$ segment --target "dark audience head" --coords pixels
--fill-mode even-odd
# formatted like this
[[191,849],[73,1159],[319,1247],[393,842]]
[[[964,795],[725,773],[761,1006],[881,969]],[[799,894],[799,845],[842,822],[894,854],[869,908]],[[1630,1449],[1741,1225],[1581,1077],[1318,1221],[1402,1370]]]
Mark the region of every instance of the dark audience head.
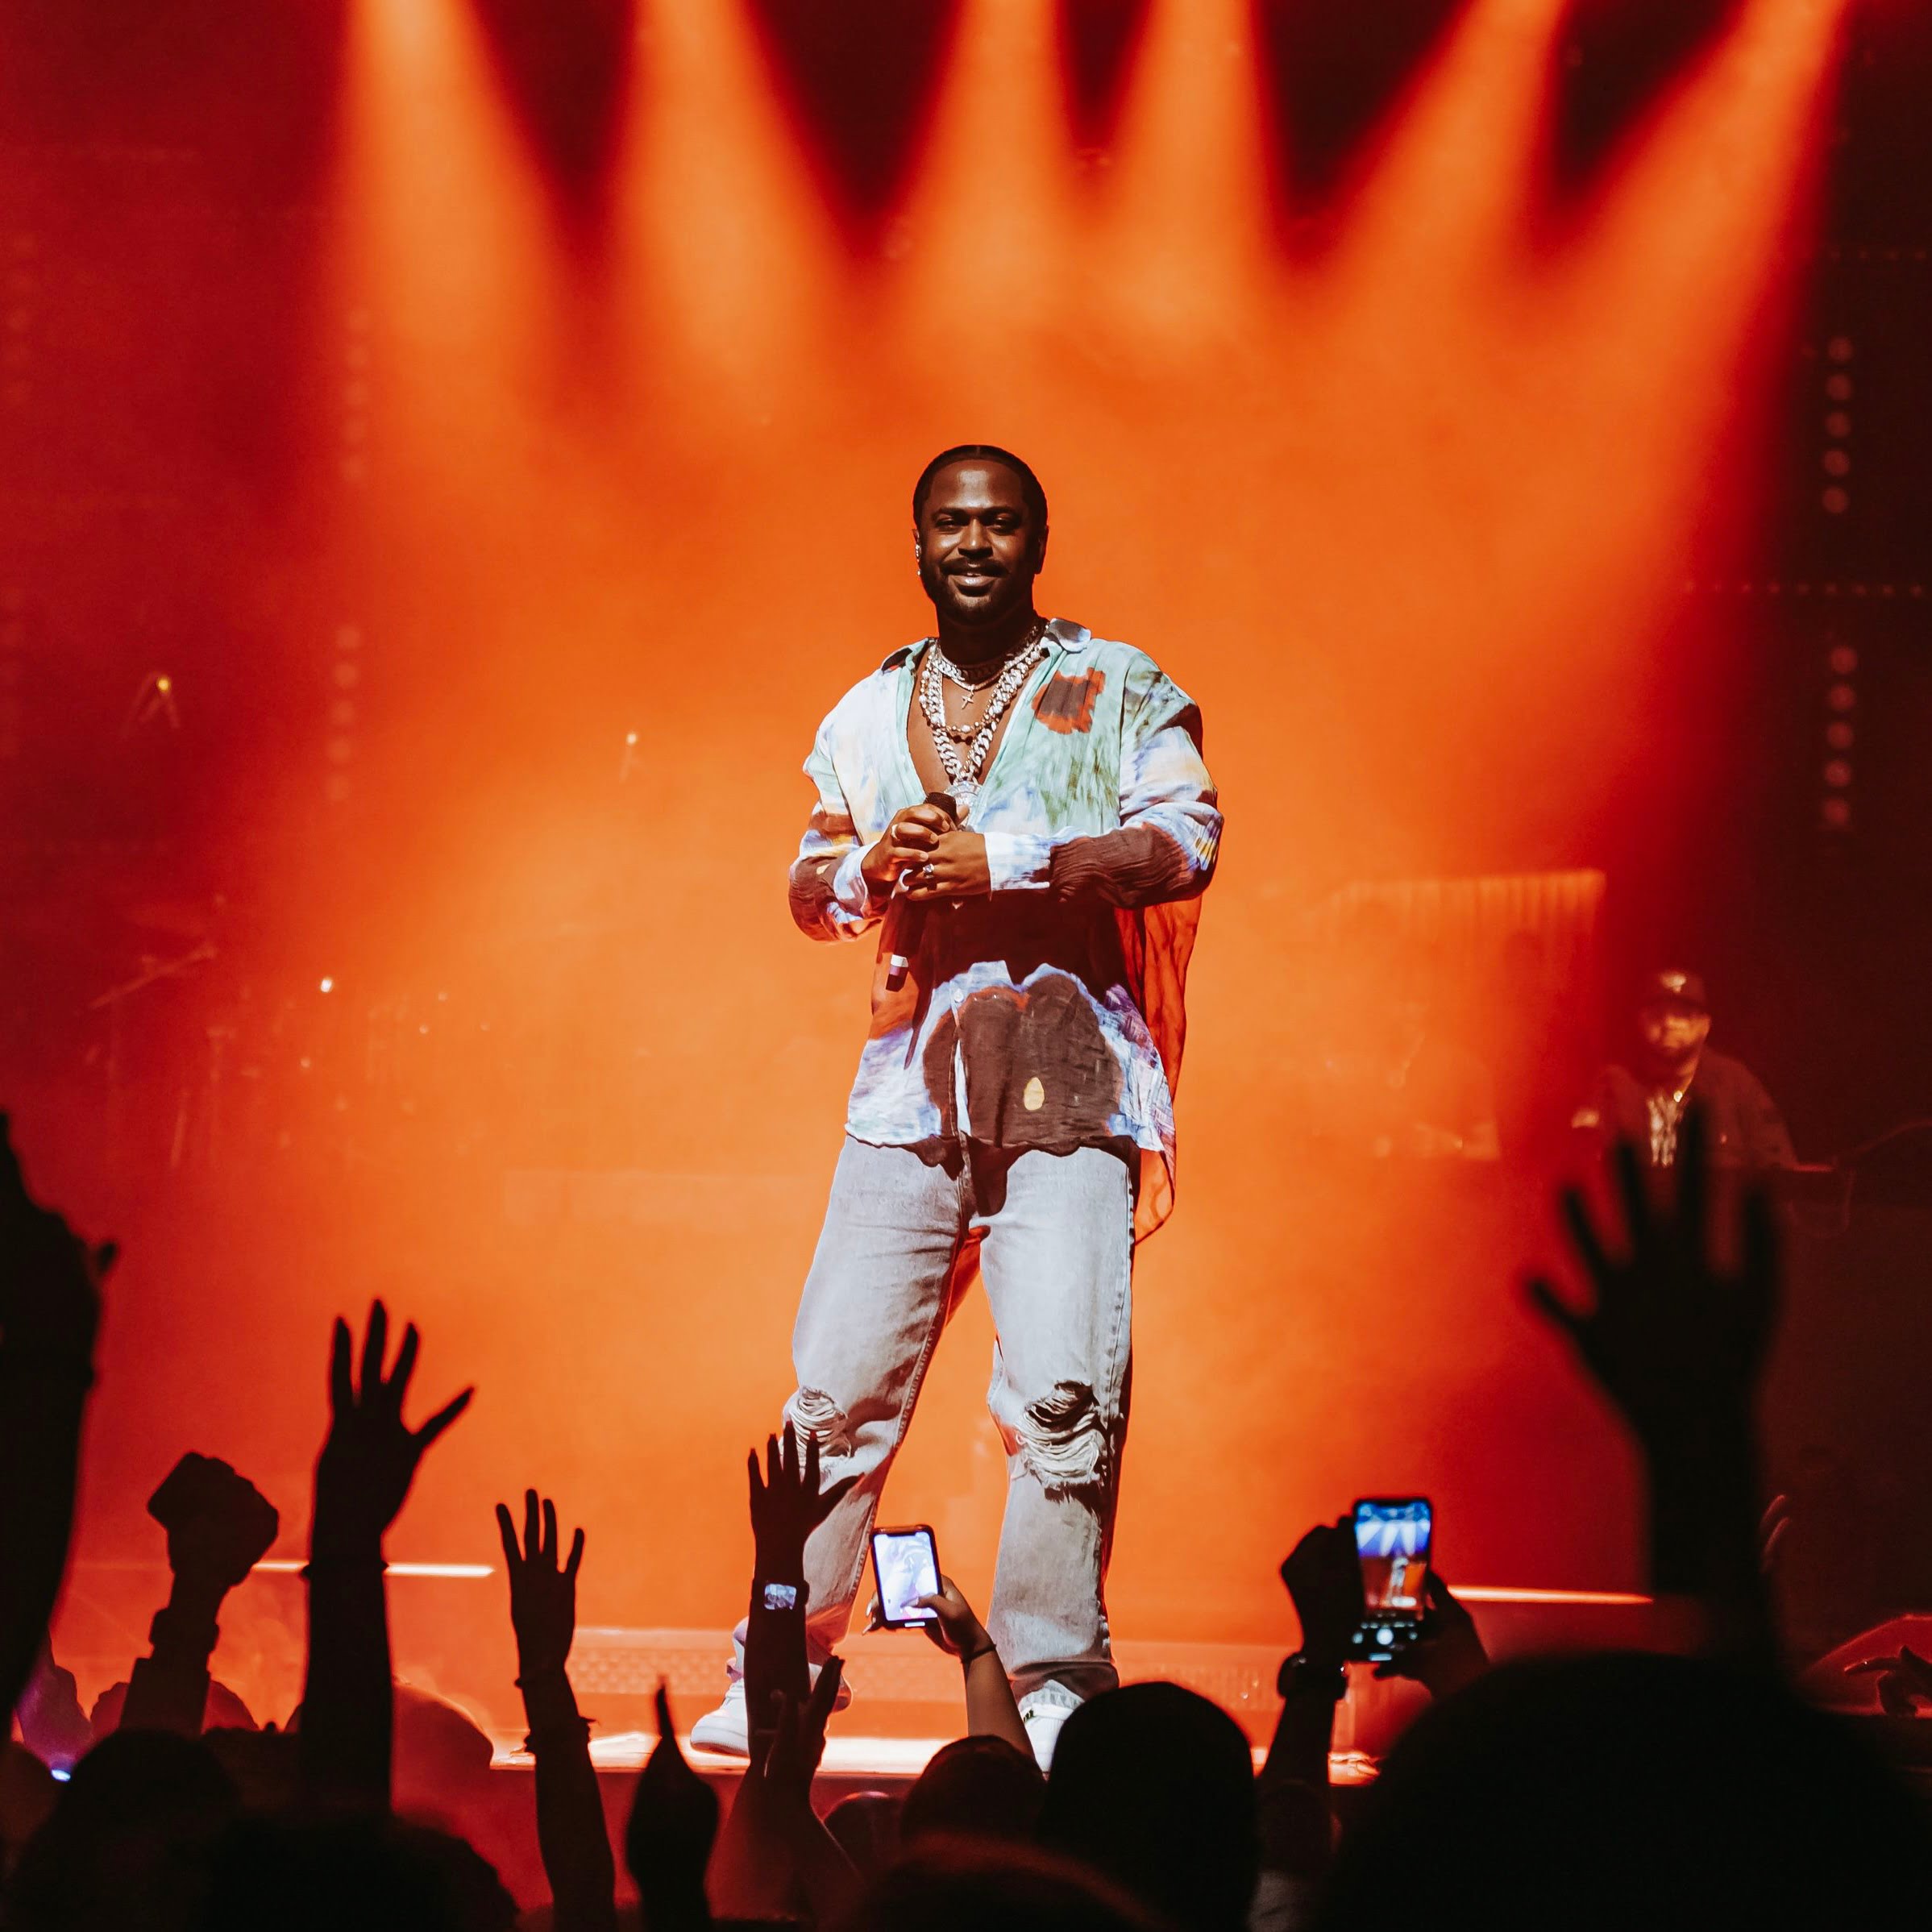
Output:
[[231,1828],[215,1850],[204,1909],[193,1932],[256,1932],[270,1925],[278,1932],[513,1932],[518,1908],[488,1862],[462,1839],[442,1831],[386,1818],[361,1816],[282,1817],[243,1819]]
[[908,1847],[936,1836],[970,1836],[1011,1841],[1028,1841],[1034,1834],[1045,1799],[1045,1783],[1032,1756],[999,1737],[978,1735],[955,1740],[935,1754],[906,1796],[900,1822],[901,1838]]
[[[223,1684],[210,1681],[203,1712],[203,1728],[250,1731],[256,1727],[254,1718],[244,1700]],[[95,1738],[104,1738],[119,1727],[129,1685],[125,1680],[112,1685],[97,1698],[89,1714],[89,1724]]]
[[10,1903],[9,1926],[72,1931],[171,1932],[190,1922],[200,1898],[211,1848],[235,1814],[235,1787],[213,1755],[200,1742],[159,1731],[121,1731],[109,1736],[78,1762],[49,1819],[22,1855]]
[[214,1756],[235,1786],[240,1810],[262,1813],[289,1809],[298,1802],[301,1789],[299,1734],[280,1730],[272,1724],[264,1729],[211,1729],[203,1732],[202,1743]]
[[1057,1740],[1039,1829],[1042,1843],[1093,1868],[1178,1926],[1211,1932],[1244,1926],[1257,1877],[1259,1853],[1252,1753],[1245,1734],[1219,1706],[1176,1684],[1157,1682],[1130,1685],[1092,1698],[1070,1716]]
[[52,1814],[61,1789],[44,1763],[23,1745],[9,1740],[0,1751],[0,1847],[10,1863]]
[[1904,1922],[1922,1911],[1929,1843],[1916,1801],[1842,1722],[1803,1706],[1773,1681],[1699,1660],[1652,1655],[1607,1654],[1510,1664],[1423,1714],[1392,1751],[1361,1818],[1344,1836],[1315,1922],[1323,1932],[1353,1932],[1390,1923],[1395,1875],[1412,1874],[1435,1922],[1498,1926],[1862,1926]]
[[459,1802],[462,1795],[488,1782],[494,1750],[489,1736],[466,1711],[444,1698],[399,1682],[394,1693],[393,1773],[397,1809],[405,1811]]
[[1158,1932],[1160,1922],[1135,1901],[1093,1872],[1036,1847],[937,1840],[916,1850],[875,1880],[842,1922],[843,1932],[976,1932],[997,1926],[1003,1932]]
[[862,1876],[868,1878],[890,1864],[897,1855],[901,1842],[902,1800],[884,1791],[870,1790],[850,1793],[834,1805],[824,1818],[825,1829]]

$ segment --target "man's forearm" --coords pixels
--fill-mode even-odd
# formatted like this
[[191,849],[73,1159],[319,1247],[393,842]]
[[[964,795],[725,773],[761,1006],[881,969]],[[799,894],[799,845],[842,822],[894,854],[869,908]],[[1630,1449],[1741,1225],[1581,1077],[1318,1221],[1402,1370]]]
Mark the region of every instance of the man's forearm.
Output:
[[551,1888],[557,1932],[608,1932],[615,1924],[615,1864],[588,1744],[588,1725],[580,1714],[567,1673],[562,1668],[520,1676],[530,1746],[535,1761],[536,1812],[539,1848]]
[[1204,863],[1161,826],[1136,824],[1100,834],[1068,840],[1054,846],[1049,862],[1049,885],[1055,896],[1067,900],[1095,899],[1125,910],[1195,897],[1205,890],[1211,877],[1211,860]]
[[152,1655],[135,1662],[122,1712],[121,1726],[124,1729],[160,1730],[189,1737],[199,1736],[203,1726],[210,1679],[210,1660],[218,1637],[218,1617],[226,1592],[222,1585],[177,1576],[168,1604],[156,1614],[151,1627]]
[[318,1536],[308,1569],[309,1652],[301,1731],[301,1760],[305,1785],[310,1798],[386,1809],[389,1802],[394,1695],[387,1619],[384,1560],[380,1537],[349,1544]]
[[999,1737],[1023,1751],[1030,1752],[1031,1746],[1003,1664],[989,1639],[983,1648],[962,1664],[967,1735]]

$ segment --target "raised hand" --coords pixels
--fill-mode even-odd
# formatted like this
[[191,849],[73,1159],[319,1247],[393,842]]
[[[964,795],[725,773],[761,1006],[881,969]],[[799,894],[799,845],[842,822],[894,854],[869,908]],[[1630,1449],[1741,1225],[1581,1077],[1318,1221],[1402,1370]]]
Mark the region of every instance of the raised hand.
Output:
[[1857,1661],[1844,1667],[1845,1675],[1875,1675],[1878,1680],[1875,1688],[1882,1710],[1896,1718],[1916,1716],[1916,1700],[1932,1700],[1932,1663],[1903,1644],[1895,1656],[1876,1657]]
[[[918,1626],[929,1641],[949,1654],[966,1660],[992,1648],[991,1640],[981,1619],[952,1579],[942,1574],[938,1591],[912,1600],[916,1606],[934,1611],[934,1619]],[[879,1601],[875,1595],[867,1603],[866,1628],[868,1633],[884,1627]]]
[[1488,1656],[1471,1614],[1433,1569],[1427,1576],[1425,1587],[1427,1602],[1419,1639],[1391,1659],[1377,1665],[1374,1673],[1377,1678],[1402,1677],[1421,1683],[1436,1698],[1446,1697],[1481,1673],[1488,1667]]
[[754,1712],[750,1759],[709,1870],[713,1898],[720,1912],[737,1919],[798,1921],[802,1904],[806,1923],[829,1924],[839,1922],[858,1886],[857,1876],[812,1809],[810,1791],[825,1749],[826,1725],[837,1697],[843,1667],[833,1656],[804,1701],[775,1690],[764,1712]]
[[77,1237],[58,1213],[42,1207],[30,1195],[10,1140],[10,1122],[0,1115],[0,1341],[11,1361],[69,1364],[84,1373],[89,1371],[100,1314],[100,1286],[117,1256],[112,1244],[93,1249]]
[[1703,1116],[1693,1109],[1682,1134],[1675,1198],[1665,1205],[1654,1203],[1634,1147],[1619,1144],[1612,1156],[1626,1230],[1627,1253],[1614,1256],[1581,1190],[1566,1188],[1560,1199],[1572,1244],[1595,1290],[1592,1309],[1577,1310],[1541,1278],[1528,1284],[1534,1305],[1568,1336],[1583,1364],[1646,1444],[1670,1444],[1747,1415],[1772,1333],[1780,1300],[1779,1247],[1768,1201],[1755,1190],[1744,1197],[1740,1261],[1735,1269],[1721,1269],[1711,1253],[1707,1224],[1709,1163]]
[[1581,1361],[1630,1425],[1643,1452],[1648,1500],[1650,1582],[1658,1595],[1691,1599],[1700,1607],[1703,1647],[1753,1667],[1772,1666],[1776,1656],[1758,1539],[1762,1510],[1753,1403],[1780,1300],[1777,1233],[1767,1199],[1754,1190],[1743,1201],[1740,1258],[1735,1268],[1721,1267],[1711,1253],[1707,1226],[1709,1160],[1704,1118],[1693,1109],[1681,1133],[1675,1197],[1664,1206],[1652,1202],[1634,1148],[1619,1145],[1612,1155],[1626,1225],[1627,1253],[1614,1256],[1582,1196],[1573,1188],[1560,1198],[1572,1242],[1595,1290],[1593,1308],[1577,1311],[1540,1278],[1528,1284],[1533,1303],[1568,1336]]
[[783,1693],[777,1694],[768,1747],[763,1760],[762,1778],[768,1792],[808,1807],[811,1787],[823,1758],[829,1721],[835,1706],[842,1676],[842,1660],[835,1655],[827,1660],[802,1708]]
[[655,1697],[659,1740],[639,1778],[625,1836],[626,1863],[638,1892],[647,1932],[683,1932],[710,1924],[704,1878],[718,1828],[719,1805],[716,1794],[686,1762],[675,1737],[665,1685],[661,1682]]
[[495,1509],[509,1581],[512,1620],[517,1642],[520,1677],[526,1680],[564,1670],[574,1637],[577,1577],[586,1542],[582,1527],[575,1531],[567,1560],[558,1562],[559,1534],[555,1503],[530,1489],[526,1492],[522,1546],[508,1506],[499,1503]]
[[407,1326],[393,1365],[385,1374],[388,1316],[380,1299],[372,1304],[361,1352],[359,1377],[353,1366],[351,1330],[339,1317],[334,1325],[330,1369],[331,1427],[317,1466],[313,1542],[318,1554],[339,1537],[355,1548],[369,1539],[380,1539],[401,1510],[423,1453],[467,1408],[475,1391],[466,1388],[415,1431],[405,1425],[401,1413],[420,1348],[415,1325]]
[[821,1490],[820,1447],[816,1434],[807,1433],[802,1453],[797,1429],[787,1419],[782,1437],[768,1437],[762,1473],[755,1448],[748,1457],[750,1516],[754,1539],[756,1574],[761,1580],[792,1582],[803,1581],[804,1547],[808,1536],[856,1485],[857,1477],[848,1477]]
[[1351,1637],[1364,1612],[1361,1573],[1351,1518],[1344,1517],[1334,1523],[1318,1524],[1307,1531],[1281,1566],[1280,1573],[1293,1601],[1302,1631],[1302,1652],[1311,1665],[1325,1668],[1345,1663]]
[[[934,1611],[934,1619],[918,1625],[929,1642],[959,1660],[962,1666],[968,1735],[999,1736],[1028,1754],[1032,1750],[1014,1698],[1012,1685],[991,1635],[954,1580],[941,1574],[939,1589],[913,1600],[920,1606]],[[868,1632],[883,1628],[880,1602],[875,1595],[867,1604],[866,1628]]]
[[253,1485],[225,1461],[191,1452],[184,1456],[148,1501],[148,1513],[166,1531],[169,1565],[177,1577],[225,1593],[241,1583],[272,1545],[279,1530],[279,1514]]

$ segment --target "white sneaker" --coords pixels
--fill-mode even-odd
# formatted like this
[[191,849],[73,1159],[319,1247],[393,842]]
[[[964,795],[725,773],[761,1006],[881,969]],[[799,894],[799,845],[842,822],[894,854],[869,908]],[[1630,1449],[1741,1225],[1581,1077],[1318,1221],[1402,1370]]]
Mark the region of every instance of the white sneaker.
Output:
[[747,1708],[743,1679],[735,1676],[731,1678],[721,1706],[700,1718],[692,1726],[689,1740],[692,1747],[740,1758],[749,1759]]
[[1056,1682],[1028,1693],[1019,1701],[1019,1710],[1030,1747],[1042,1773],[1049,1772],[1060,1730],[1081,1701]]
[[[699,1718],[692,1726],[689,1741],[693,1747],[737,1758],[749,1758],[748,1710],[743,1677],[734,1673],[729,1678],[726,1692],[720,1707]],[[851,1703],[852,1694],[849,1682],[841,1681],[833,1710],[841,1711]],[[816,1684],[819,1666],[811,1668],[812,1681]]]

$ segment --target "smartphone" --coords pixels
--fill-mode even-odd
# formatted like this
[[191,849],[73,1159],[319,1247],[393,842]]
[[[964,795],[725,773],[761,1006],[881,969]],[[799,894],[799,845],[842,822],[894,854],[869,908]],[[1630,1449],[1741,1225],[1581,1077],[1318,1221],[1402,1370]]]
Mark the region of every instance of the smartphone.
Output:
[[1351,1661],[1387,1662],[1419,1638],[1427,1603],[1425,1588],[1432,1543],[1432,1507],[1425,1497],[1363,1498],[1353,1505],[1353,1527],[1362,1587],[1363,1615],[1352,1638],[1349,1652]]
[[873,1531],[870,1539],[882,1625],[890,1628],[919,1627],[937,1621],[936,1612],[917,1606],[916,1598],[937,1593],[941,1581],[933,1531],[929,1526],[919,1525]]

